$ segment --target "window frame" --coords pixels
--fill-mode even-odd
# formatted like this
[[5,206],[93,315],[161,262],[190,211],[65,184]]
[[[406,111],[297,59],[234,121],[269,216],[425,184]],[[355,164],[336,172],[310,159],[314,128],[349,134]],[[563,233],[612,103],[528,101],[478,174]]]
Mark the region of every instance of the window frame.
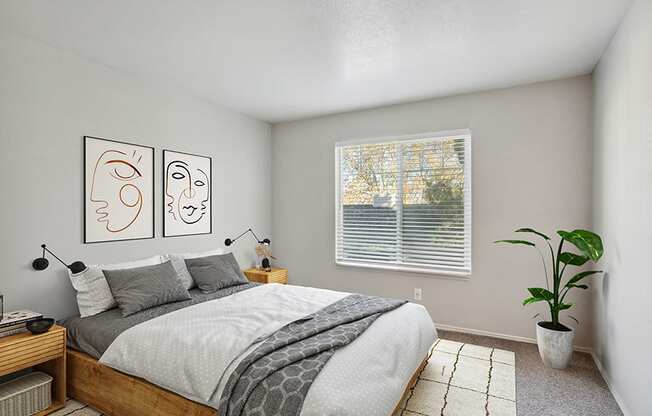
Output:
[[[341,266],[415,273],[438,277],[456,279],[469,279],[472,274],[473,254],[472,199],[472,132],[470,128],[453,130],[393,136],[344,140],[335,141],[334,148],[335,181],[334,244],[334,252],[335,264]],[[407,266],[399,263],[380,264],[371,262],[351,262],[338,260],[338,228],[341,203],[341,174],[339,149],[342,147],[369,144],[398,143],[402,144],[437,139],[461,139],[465,139],[465,160],[464,171],[465,191],[464,198],[469,202],[464,204],[465,229],[468,225],[469,246],[468,271],[457,271],[444,268]]]

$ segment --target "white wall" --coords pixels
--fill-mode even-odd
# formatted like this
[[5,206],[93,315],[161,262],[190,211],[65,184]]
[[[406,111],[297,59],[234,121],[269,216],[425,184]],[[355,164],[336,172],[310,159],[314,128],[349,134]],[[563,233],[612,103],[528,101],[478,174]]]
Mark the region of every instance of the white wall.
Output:
[[[511,231],[522,226],[532,226],[550,234],[559,228],[589,227],[591,217],[591,77],[586,76],[577,78],[388,107],[273,125],[273,215],[274,251],[280,262],[288,267],[290,283],[412,299],[414,287],[423,288],[424,302],[436,323],[531,338],[535,337],[535,322],[529,318],[544,308],[520,306],[528,287],[544,285],[542,267],[535,251],[519,247],[495,246],[491,241],[512,236]],[[340,140],[450,130],[470,127],[473,132],[473,275],[469,280],[449,279],[427,275],[336,266],[334,260],[334,142]],[[577,345],[588,346],[591,341],[590,296],[584,294],[572,314],[582,322],[578,330]]]
[[[81,259],[88,263],[126,261],[165,252],[202,250],[222,246],[224,238],[251,226],[263,236],[271,232],[270,195],[270,126],[266,124],[198,99],[169,86],[138,78],[26,39],[0,32],[0,183],[2,191],[0,214],[1,245],[0,250],[0,292],[4,293],[6,309],[28,308],[61,318],[76,312],[73,292],[63,267],[51,258],[49,270],[38,272],[31,270],[31,261],[40,254],[40,243],[45,242],[65,260]],[[156,196],[161,194],[161,149],[165,148],[213,156],[213,234],[205,236],[162,238],[162,198],[155,196],[156,239],[84,245],[82,217],[82,139],[84,135],[129,141],[155,147]],[[244,240],[234,247],[239,260],[249,266],[255,257],[251,241]]]
[[644,416],[652,414],[652,366],[649,356],[652,349],[652,314],[649,309],[652,279],[649,267],[652,247],[652,14],[652,0],[635,1],[594,72],[595,103],[594,126],[595,141],[594,154],[595,171],[594,202],[595,209],[594,223],[605,239],[605,275],[599,282],[594,299],[596,320],[595,345],[596,353],[604,368],[612,388],[626,415]]

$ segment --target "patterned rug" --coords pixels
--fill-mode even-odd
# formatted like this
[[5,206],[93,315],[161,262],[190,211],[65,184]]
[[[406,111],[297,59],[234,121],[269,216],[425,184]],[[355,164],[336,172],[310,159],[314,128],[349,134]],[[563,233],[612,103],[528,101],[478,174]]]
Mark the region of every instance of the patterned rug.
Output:
[[[432,347],[428,363],[419,376],[417,383],[407,396],[396,415],[401,416],[516,416],[515,387],[515,356],[513,352],[440,339]],[[69,399],[65,408],[51,414],[51,416],[103,416],[98,411],[85,404]]]
[[84,404],[72,399],[66,399],[66,406],[56,412],[50,414],[49,416],[62,416],[66,415],[75,416],[101,416],[103,415],[88,405]]
[[513,352],[440,339],[433,346],[428,363],[419,376],[417,383],[400,407],[396,415],[405,416],[516,416],[515,385],[515,356]]

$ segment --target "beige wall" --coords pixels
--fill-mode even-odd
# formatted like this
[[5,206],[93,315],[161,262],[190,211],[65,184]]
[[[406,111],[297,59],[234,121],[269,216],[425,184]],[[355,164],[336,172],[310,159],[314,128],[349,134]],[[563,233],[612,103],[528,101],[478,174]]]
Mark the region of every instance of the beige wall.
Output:
[[[251,225],[262,235],[268,235],[271,228],[269,180],[271,142],[269,125],[202,101],[165,84],[151,82],[77,57],[21,37],[15,37],[0,31],[0,187],[3,193],[0,208],[0,293],[4,293],[6,309],[29,308],[60,318],[75,313],[76,307],[73,291],[63,267],[51,258],[50,269],[38,273],[31,269],[31,261],[40,254],[40,243],[45,242],[65,260],[80,258],[88,263],[108,263],[132,260],[164,252],[193,251],[221,247],[224,239]],[[155,196],[156,239],[83,245],[82,202],[82,139],[84,135],[130,141],[155,147],[155,164],[156,196],[161,194],[161,149],[165,148],[213,156],[213,235],[162,238],[162,197]],[[239,260],[247,266],[254,258],[252,243],[244,241],[234,247]]]
[[[583,77],[348,113],[273,125],[272,187],[274,250],[279,263],[289,267],[290,283],[411,299],[415,287],[423,288],[423,301],[436,323],[530,338],[535,337],[535,322],[529,318],[544,308],[520,306],[527,287],[544,285],[540,260],[536,253],[528,248],[496,246],[491,241],[512,236],[511,231],[521,226],[531,226],[550,233],[559,228],[589,227],[591,218],[591,77]],[[471,128],[473,133],[473,275],[468,280],[438,276],[336,266],[334,259],[334,142],[340,140],[458,129]],[[571,313],[581,321],[576,345],[589,346],[591,342],[590,296],[584,295]]]
[[652,414],[652,366],[649,356],[652,349],[652,314],[649,309],[652,280],[649,266],[652,244],[652,1],[642,0],[634,3],[596,69],[594,76],[595,100],[594,128],[595,138],[595,157],[594,222],[605,241],[604,277],[597,282],[594,301],[596,321],[595,344],[596,354],[603,366],[608,380],[626,416],[646,416]]

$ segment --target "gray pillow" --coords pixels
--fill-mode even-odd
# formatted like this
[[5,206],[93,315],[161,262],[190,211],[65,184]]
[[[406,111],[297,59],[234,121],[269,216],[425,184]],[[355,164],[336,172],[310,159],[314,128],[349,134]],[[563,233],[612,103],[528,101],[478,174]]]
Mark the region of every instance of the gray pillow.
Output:
[[211,293],[224,288],[241,284],[248,283],[232,253],[203,257],[191,259],[185,259],[186,266],[197,286],[204,293]]
[[140,311],[156,306],[178,301],[187,300],[191,298],[189,294],[177,276],[177,274],[170,261],[161,264],[128,269],[112,270],[103,270],[113,296],[121,310],[123,318]]

